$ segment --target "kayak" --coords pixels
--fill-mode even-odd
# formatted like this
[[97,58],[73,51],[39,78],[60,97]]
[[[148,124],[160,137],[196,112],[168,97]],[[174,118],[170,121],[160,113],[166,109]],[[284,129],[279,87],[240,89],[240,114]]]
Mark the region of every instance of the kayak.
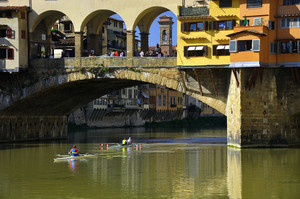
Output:
[[96,157],[96,155],[88,154],[81,154],[78,156],[62,155],[56,155],[60,157],[54,158],[54,162],[65,161],[77,159],[81,159],[93,157]]

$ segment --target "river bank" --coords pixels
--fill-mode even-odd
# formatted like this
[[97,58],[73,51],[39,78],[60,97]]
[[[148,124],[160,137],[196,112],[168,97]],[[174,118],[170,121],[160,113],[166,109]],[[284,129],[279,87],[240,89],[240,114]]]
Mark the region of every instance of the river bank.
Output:
[[[211,127],[218,128],[226,128],[227,123],[227,119],[226,116],[204,116],[197,119],[193,119],[187,118],[179,120],[176,120],[164,122],[148,122],[142,127],[149,128],[179,128],[177,127],[184,128],[213,128]],[[87,124],[77,125],[74,123],[69,123],[68,125],[68,129],[71,130],[80,130],[89,129],[108,128],[112,128],[110,127],[89,127]],[[125,128],[128,127],[133,127],[131,126],[125,126]]]

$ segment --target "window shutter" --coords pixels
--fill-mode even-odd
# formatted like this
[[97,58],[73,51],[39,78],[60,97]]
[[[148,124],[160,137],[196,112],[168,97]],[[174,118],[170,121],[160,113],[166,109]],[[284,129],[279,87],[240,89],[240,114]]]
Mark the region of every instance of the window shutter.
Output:
[[184,22],[182,23],[181,24],[181,32],[188,32],[188,23]]
[[213,30],[218,30],[218,25],[217,21],[213,21]]
[[293,48],[293,43],[294,42],[290,41],[289,42],[290,46],[289,44],[289,50],[288,48],[290,54],[291,52],[292,54]]
[[237,40],[230,40],[229,45],[229,52],[237,52]]
[[206,44],[203,49],[204,50],[203,55],[203,56],[207,56],[208,52],[208,49]]
[[277,50],[276,46],[277,48],[277,43],[273,42],[271,42],[270,45],[270,53],[272,54],[276,54]]
[[280,44],[282,43],[278,42],[277,43],[277,53],[280,53],[281,51],[281,45]]
[[297,43],[297,52],[300,53],[300,40],[298,40]]
[[268,24],[268,29],[271,30],[275,30],[275,21],[270,21],[269,19]]
[[25,12],[23,10],[20,15],[21,15],[21,19],[25,19]]
[[217,45],[213,45],[213,55],[216,56],[217,56],[217,49],[216,51]]
[[236,20],[232,20],[232,30],[236,25]]
[[183,21],[181,24],[181,32],[185,32],[185,23]]
[[21,37],[22,39],[26,39],[26,32],[27,31],[23,30],[21,32]]
[[252,41],[252,51],[256,51],[254,52],[260,51],[260,39],[255,39],[253,40]]
[[7,51],[7,58],[10,59],[14,59],[14,50],[12,48],[8,48]]
[[203,26],[204,24],[204,30],[208,30],[209,28],[209,27],[208,23],[209,25],[208,21],[204,21]]
[[209,30],[213,30],[213,21],[209,21]]
[[188,47],[190,46],[184,46],[184,56],[187,57],[188,57]]
[[8,38],[12,38],[12,29],[11,28],[7,28],[6,31],[6,37]]

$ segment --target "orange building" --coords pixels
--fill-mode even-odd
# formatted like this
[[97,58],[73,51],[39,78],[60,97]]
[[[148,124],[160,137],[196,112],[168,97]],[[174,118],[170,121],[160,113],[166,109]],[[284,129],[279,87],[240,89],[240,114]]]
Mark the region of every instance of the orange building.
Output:
[[183,104],[182,106],[183,100],[183,93],[181,93],[163,86],[157,85],[150,85],[150,104],[149,108],[151,109],[155,109],[157,111],[178,111],[178,110],[183,108]]
[[234,33],[228,35],[230,38],[230,67],[279,67],[283,66],[290,67],[299,67],[300,65],[300,0],[240,0],[240,26],[234,28]]

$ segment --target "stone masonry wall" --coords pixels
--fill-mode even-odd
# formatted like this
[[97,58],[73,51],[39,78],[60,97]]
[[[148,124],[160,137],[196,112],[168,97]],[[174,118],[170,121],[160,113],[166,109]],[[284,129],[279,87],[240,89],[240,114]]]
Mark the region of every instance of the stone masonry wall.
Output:
[[[234,77],[231,79],[227,105],[228,143],[230,145],[241,147],[277,147],[299,145],[300,143],[300,135],[298,122],[299,118],[297,115],[291,115],[288,108],[294,100],[290,98],[297,98],[299,92],[300,92],[299,88],[287,70],[273,69],[244,69],[239,71],[240,86],[236,89],[236,83]],[[256,75],[256,82],[254,80]]]
[[0,142],[10,142],[30,140],[36,140],[57,139],[66,138],[67,134],[67,118],[64,116],[0,116]]

